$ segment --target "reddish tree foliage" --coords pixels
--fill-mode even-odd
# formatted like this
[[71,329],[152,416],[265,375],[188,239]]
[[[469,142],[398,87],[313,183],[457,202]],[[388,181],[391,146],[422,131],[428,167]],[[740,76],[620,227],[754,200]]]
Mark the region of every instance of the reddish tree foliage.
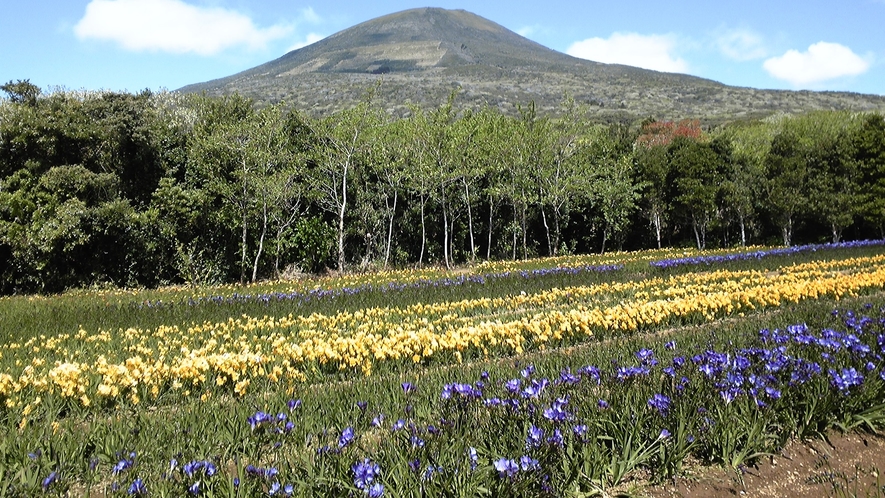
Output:
[[703,139],[703,131],[701,130],[699,120],[690,120],[686,119],[678,122],[666,121],[653,121],[643,124],[640,134],[636,141],[637,145],[649,148],[656,146],[668,146],[676,137],[685,137],[699,141]]

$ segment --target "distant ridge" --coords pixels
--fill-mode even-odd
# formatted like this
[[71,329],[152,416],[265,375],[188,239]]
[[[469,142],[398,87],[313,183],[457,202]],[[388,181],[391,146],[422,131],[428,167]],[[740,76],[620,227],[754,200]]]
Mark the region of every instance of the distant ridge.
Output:
[[633,120],[652,116],[660,119],[697,118],[710,122],[763,116],[778,112],[802,112],[821,109],[885,110],[885,97],[841,92],[792,92],[731,87],[703,78],[583,60],[550,49],[517,34],[489,20],[463,10],[420,8],[395,13],[364,22],[259,66],[227,77],[184,87],[180,91],[219,95],[237,92],[261,102],[286,101],[307,112],[321,115],[354,105],[366,90],[382,79],[377,101],[389,112],[399,115],[408,113],[410,104],[431,108],[439,106],[454,88],[462,88],[457,102],[466,107],[493,106],[505,112],[515,112],[516,106],[533,100],[542,112],[554,112],[565,93],[590,106],[591,112],[600,120]]

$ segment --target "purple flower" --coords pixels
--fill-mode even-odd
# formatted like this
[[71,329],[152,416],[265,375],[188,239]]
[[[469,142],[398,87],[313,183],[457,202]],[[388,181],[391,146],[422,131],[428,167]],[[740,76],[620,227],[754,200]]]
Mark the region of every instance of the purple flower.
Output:
[[354,485],[359,489],[369,489],[370,485],[374,482],[375,478],[379,476],[381,471],[379,466],[366,457],[363,461],[354,463],[351,468],[354,475]]
[[192,485],[188,488],[188,492],[193,495],[198,495],[200,492],[200,486],[201,482],[197,481]]
[[272,424],[274,421],[274,417],[271,415],[262,411],[258,411],[247,419],[250,425],[253,432],[259,429],[268,424]]
[[599,399],[597,403],[597,407],[600,409],[608,409],[610,405],[607,401],[603,399]]
[[577,436],[583,438],[588,430],[588,426],[583,424],[579,424],[572,427],[573,433]]
[[379,498],[383,496],[384,490],[384,486],[378,482],[373,482],[366,491],[369,498]]
[[864,380],[863,375],[857,372],[855,368],[851,367],[851,368],[842,369],[842,371],[838,372],[832,369],[828,370],[828,372],[831,378],[831,384],[838,388],[843,394],[847,393],[850,387],[854,386],[858,386],[862,384]]
[[338,447],[342,449],[349,445],[353,441],[355,437],[354,430],[352,427],[348,427],[343,430],[341,435],[338,440]]
[[522,392],[522,396],[525,398],[537,398],[543,391],[550,382],[546,379],[539,380],[532,380],[531,385],[527,386]]
[[289,400],[287,404],[290,411],[292,411],[300,407],[302,403],[303,402],[299,399],[296,400],[295,399]]
[[372,421],[372,425],[375,427],[381,427],[383,423],[385,418],[384,414],[378,414],[378,415],[374,417]]
[[653,397],[648,400],[648,406],[649,406],[657,410],[660,415],[666,416],[669,410],[671,401],[669,397],[659,393],[655,393]]
[[116,475],[126,470],[132,466],[134,462],[132,460],[122,459],[116,463],[112,469],[112,474]]
[[547,438],[547,442],[555,446],[562,447],[564,442],[564,440],[561,432],[558,428],[554,429],[549,438]]
[[513,477],[519,470],[519,466],[517,462],[511,459],[501,458],[493,462],[494,467],[498,472],[500,477]]
[[131,484],[128,490],[128,494],[133,495],[142,495],[147,493],[147,489],[144,483],[141,478],[136,478]]
[[539,464],[538,460],[531,457],[527,455],[525,455],[520,458],[520,468],[524,471],[528,471],[535,470],[539,468]]
[[58,474],[56,471],[52,471],[47,477],[42,480],[42,487],[45,492],[49,487],[57,480]]
[[543,443],[544,439],[544,430],[534,425],[530,426],[528,434],[526,438],[526,448],[530,450],[531,449],[539,447]]
[[507,390],[512,393],[517,393],[521,389],[521,385],[522,381],[519,379],[513,379],[506,381],[504,385]]
[[402,389],[405,394],[409,394],[415,391],[415,387],[412,383],[408,382],[403,382],[401,385]]

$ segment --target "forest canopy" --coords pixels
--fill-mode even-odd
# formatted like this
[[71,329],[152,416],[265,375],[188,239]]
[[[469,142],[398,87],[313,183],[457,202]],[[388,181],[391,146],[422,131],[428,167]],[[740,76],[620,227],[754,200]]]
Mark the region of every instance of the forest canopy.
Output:
[[45,92],[25,80],[0,86],[6,98],[0,99],[0,293],[54,292],[91,285],[146,287],[177,283],[215,283],[276,278],[286,273],[436,264],[449,267],[481,259],[516,259],[537,256],[670,246],[722,247],[764,243],[790,244],[885,237],[885,120],[878,113],[824,112],[784,115],[703,130],[698,121],[666,122],[649,118],[641,123],[616,125],[592,123],[580,105],[565,97],[557,116],[540,116],[529,101],[512,117],[490,108],[475,111],[458,109],[457,93],[431,112],[414,108],[406,118],[392,118],[373,102],[371,89],[354,108],[316,119],[283,103],[262,107],[241,96],[212,97],[164,92]]

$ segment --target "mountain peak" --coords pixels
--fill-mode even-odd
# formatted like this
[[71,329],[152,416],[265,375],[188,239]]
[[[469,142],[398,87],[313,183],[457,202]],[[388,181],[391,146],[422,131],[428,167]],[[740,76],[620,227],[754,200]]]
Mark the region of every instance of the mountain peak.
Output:
[[493,22],[467,11],[436,8],[418,8],[390,14],[356,25],[306,47],[291,52],[270,64],[284,70],[277,74],[320,73],[361,73],[386,74],[476,64],[499,66],[525,66],[552,59],[573,59],[529,40]]

